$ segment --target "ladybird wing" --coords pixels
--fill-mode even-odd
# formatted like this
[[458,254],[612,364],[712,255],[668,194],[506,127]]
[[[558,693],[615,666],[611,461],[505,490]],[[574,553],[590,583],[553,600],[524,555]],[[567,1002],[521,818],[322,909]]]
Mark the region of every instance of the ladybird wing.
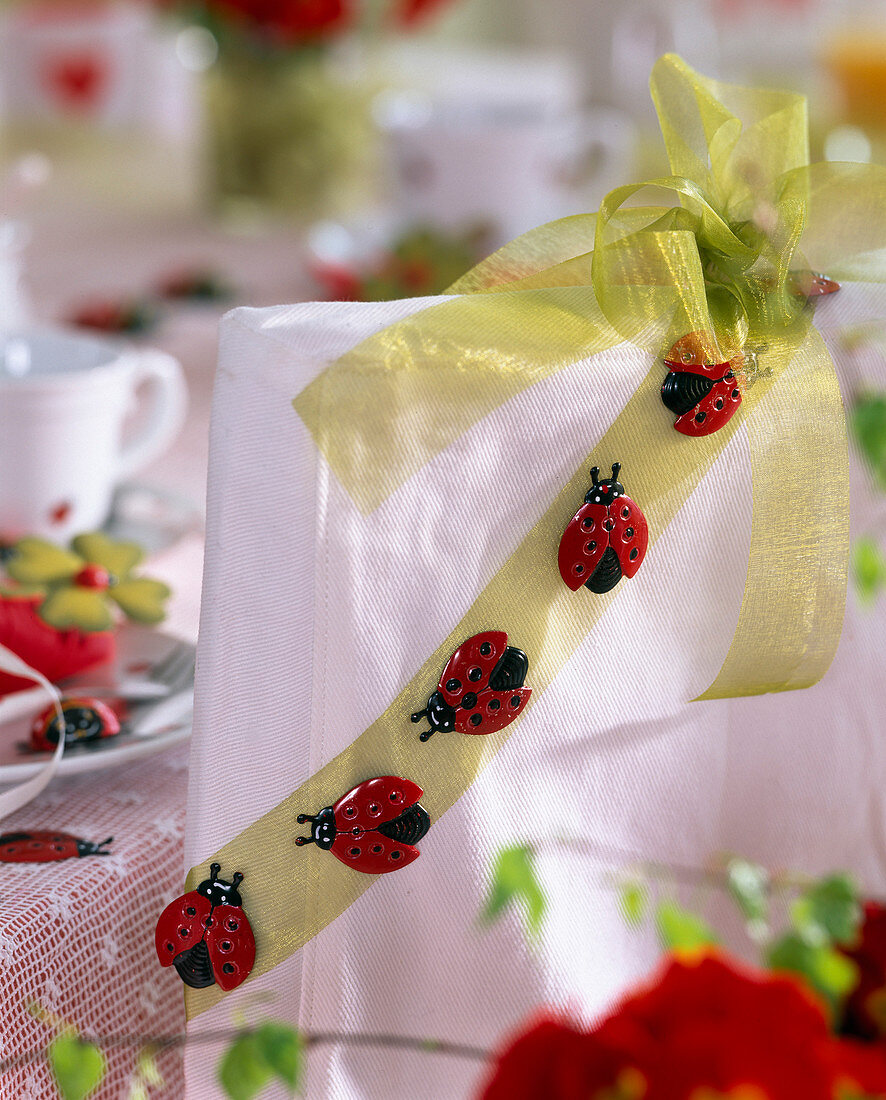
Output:
[[219,905],[212,912],[212,924],[206,931],[206,942],[216,982],[221,989],[227,992],[241,984],[249,975],[254,965],[256,949],[254,935],[249,921],[242,907],[231,905]]
[[338,835],[330,850],[345,865],[366,874],[386,874],[409,864],[420,856],[419,848],[399,842],[374,831],[367,831],[357,838],[343,834]]
[[741,403],[741,392],[734,378],[721,380],[714,384],[709,394],[702,399],[695,408],[677,418],[674,425],[676,429],[687,436],[698,437],[709,435],[723,427],[732,417]]
[[467,734],[491,734],[509,725],[524,708],[532,692],[531,688],[522,688],[503,691],[494,691],[490,688],[479,694],[476,706],[468,711],[460,707],[456,714],[456,731]]
[[0,835],[0,862],[23,862],[38,863],[59,861],[78,856],[77,839],[69,834],[46,831],[25,832]]
[[488,683],[489,677],[507,648],[507,634],[502,631],[485,631],[468,638],[451,656],[439,680],[438,688],[448,705],[456,707],[466,692],[481,690]]
[[715,338],[709,333],[695,331],[687,334],[675,343],[664,360],[665,365],[672,371],[679,373],[689,373],[712,378],[720,378],[729,368],[729,363],[722,361],[723,355]]
[[630,578],[634,576],[642,563],[648,546],[648,524],[642,511],[636,503],[627,496],[621,496],[612,504],[611,513],[614,523],[611,535],[611,543],[619,560],[623,575]]
[[155,933],[155,944],[159,960],[162,966],[167,967],[173,963],[178,954],[200,941],[203,935],[204,923],[212,909],[210,901],[195,890],[176,899],[165,908],[159,917]]
[[423,792],[416,783],[394,776],[380,776],[363,782],[343,796],[333,807],[336,827],[344,833],[357,825],[364,830],[372,829],[396,817],[419,800]]
[[595,570],[609,543],[609,534],[602,526],[607,517],[607,508],[604,504],[586,503],[578,511],[567,526],[560,541],[558,560],[561,576],[569,588],[575,591],[588,580]]

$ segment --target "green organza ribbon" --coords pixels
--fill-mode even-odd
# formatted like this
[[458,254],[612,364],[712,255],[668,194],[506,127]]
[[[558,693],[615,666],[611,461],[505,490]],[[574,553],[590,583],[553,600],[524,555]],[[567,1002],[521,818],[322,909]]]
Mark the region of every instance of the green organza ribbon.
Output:
[[[587,485],[587,466],[623,462],[626,485],[649,519],[650,552],[728,444],[747,445],[753,509],[747,580],[734,638],[716,680],[701,697],[709,699],[805,687],[822,677],[838,644],[845,598],[848,528],[846,431],[835,370],[798,284],[799,273],[817,269],[836,279],[886,281],[886,169],[854,164],[807,165],[805,100],[795,95],[735,87],[701,77],[672,55],[653,68],[652,87],[673,174],[610,192],[597,214],[570,217],[525,234],[473,269],[451,289],[454,296],[386,327],[331,364],[293,403],[335,474],[364,513],[384,506],[406,480],[511,397],[582,358],[605,372],[608,356],[594,356],[629,339],[649,361],[648,373],[612,424],[588,441],[589,454],[418,673],[375,721],[307,782],[189,873],[191,886],[205,875],[210,860],[246,873],[258,948],[254,977],[276,967],[355,901],[374,881],[313,850],[294,860],[278,837],[291,835],[295,813],[328,803],[368,775],[388,771],[416,779],[434,821],[457,801],[521,722],[488,737],[445,739],[420,746],[406,717],[458,643],[491,622],[522,642],[532,657],[534,706],[620,592],[598,597],[566,590],[555,567],[558,542]],[[688,331],[704,334],[714,355],[730,357],[749,345],[763,349],[737,415],[719,432],[696,440],[678,434],[659,398],[664,352]],[[191,1017],[209,1009],[221,996],[217,989],[187,992]],[[724,502],[736,487],[722,483]]]
[[605,318],[623,338],[659,355],[689,331],[709,332],[725,357],[744,346],[794,336],[812,320],[797,278],[812,268],[838,279],[886,282],[886,170],[878,166],[837,163],[808,164],[806,101],[801,95],[728,85],[697,74],[675,55],[661,58],[652,72],[651,87],[673,175],[617,188],[606,196],[597,215],[581,215],[545,226],[513,241],[450,288],[455,293],[591,283]]

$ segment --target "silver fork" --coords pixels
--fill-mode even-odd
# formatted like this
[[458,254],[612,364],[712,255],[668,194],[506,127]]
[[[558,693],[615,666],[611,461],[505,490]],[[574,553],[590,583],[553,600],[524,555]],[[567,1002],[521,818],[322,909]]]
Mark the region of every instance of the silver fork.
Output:
[[81,683],[75,676],[70,683],[60,685],[63,694],[89,696],[100,698],[119,698],[131,702],[149,702],[167,697],[191,685],[193,681],[195,661],[193,651],[183,644],[173,646],[142,675],[123,678],[116,682],[90,685]]
[[148,682],[164,685],[169,693],[174,692],[193,680],[195,668],[195,659],[193,651],[184,645],[176,645],[148,669]]

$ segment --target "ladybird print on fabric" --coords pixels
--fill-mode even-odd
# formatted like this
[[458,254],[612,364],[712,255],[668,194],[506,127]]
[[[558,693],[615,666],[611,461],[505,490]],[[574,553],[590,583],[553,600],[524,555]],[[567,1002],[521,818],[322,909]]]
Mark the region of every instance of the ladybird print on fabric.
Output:
[[344,864],[358,871],[369,874],[386,874],[406,866],[419,857],[420,851],[414,845],[425,836],[431,826],[430,817],[418,801],[424,791],[414,783],[395,776],[382,776],[365,781],[345,794],[332,806],[325,807],[317,815],[298,814],[298,824],[311,823],[311,837],[296,837],[297,846],[315,844],[324,851],[329,851]]
[[469,734],[487,734],[495,732],[510,724],[524,708],[531,695],[531,688],[523,687],[529,666],[528,658],[524,652],[507,644],[507,634],[502,631],[487,631],[475,635],[463,642],[450,658],[438,682],[437,690],[429,697],[425,709],[410,715],[413,724],[426,717],[431,727],[420,734],[420,740],[426,742],[437,730]]
[[43,863],[93,855],[100,856],[111,855],[107,847],[113,840],[112,836],[98,843],[89,842],[66,833],[43,830],[34,830],[0,835],[0,862],[14,863],[21,862]]
[[674,344],[664,361],[669,370],[661,389],[662,400],[665,406],[677,416],[673,426],[682,434],[693,437],[710,435],[724,426],[732,417],[741,403],[742,398],[734,367],[741,363],[741,355],[731,361],[717,362],[707,349],[711,343],[702,333],[693,332],[685,336]]
[[255,940],[249,921],[242,907],[242,900],[238,888],[244,876],[237,871],[230,883],[219,878],[220,864],[212,863],[210,869],[210,878],[201,882],[197,888],[169,904],[159,918],[155,935],[155,946],[161,965],[165,967],[174,965],[183,982],[192,988],[201,989],[216,984],[226,992],[236,988],[249,976],[255,960]]
[[625,494],[624,486],[617,480],[621,468],[619,462],[612,465],[612,477],[600,481],[598,466],[591,469],[592,486],[585,497],[585,502],[567,526],[561,539],[558,558],[561,577],[573,592],[583,585],[600,594],[611,591],[623,576],[633,578],[645,558],[648,542],[648,527],[646,519],[638,505]]

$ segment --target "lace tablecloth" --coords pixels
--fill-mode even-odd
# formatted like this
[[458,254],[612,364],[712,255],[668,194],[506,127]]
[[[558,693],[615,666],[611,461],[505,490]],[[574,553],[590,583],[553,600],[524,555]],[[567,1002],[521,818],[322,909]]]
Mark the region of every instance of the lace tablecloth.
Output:
[[[155,920],[167,902],[181,892],[188,749],[182,746],[146,761],[81,776],[57,779],[39,799],[0,823],[1,832],[51,827],[94,842],[113,835],[112,855],[45,864],[1,864],[0,901],[0,1097],[47,1100],[57,1095],[42,1051],[53,1031],[31,1013],[33,1004],[75,1025],[83,1034],[128,1041],[106,1044],[109,1072],[98,1100],[126,1100],[139,1049],[137,1038],[181,1034],[184,1029],[182,986],[175,972],[158,967],[153,944]],[[173,270],[213,265],[237,287],[239,300],[258,303],[294,299],[307,292],[296,239],[279,234],[272,243],[258,238],[228,237],[180,220],[109,217],[107,211],[53,211],[36,225],[26,269],[39,317],[58,322],[89,297],[142,296]],[[167,307],[162,325],[146,339],[180,358],[187,376],[191,405],[187,427],[174,447],[138,480],[186,496],[202,507],[205,491],[209,415],[220,307]],[[194,530],[151,560],[151,573],[171,583],[175,592],[165,630],[192,640],[196,639],[202,564],[202,531]],[[177,1100],[183,1093],[180,1050],[174,1049],[158,1057],[165,1087],[150,1089],[151,1100]]]
[[[106,1037],[154,1036],[181,1033],[184,1023],[182,993],[156,963],[152,934],[157,915],[181,883],[188,749],[183,745],[168,754],[127,767],[56,781],[40,798],[2,823],[4,832],[50,827],[97,841],[113,835],[112,854],[106,858],[90,857],[47,864],[4,864],[0,904],[0,1017],[3,1021],[0,1056],[10,1067],[0,1078],[0,1096],[24,1100],[45,1100],[56,1095],[46,1059],[20,1060],[45,1046],[53,1031],[30,1012],[34,1004],[75,1025],[84,1034]],[[109,1073],[100,1097],[125,1099],[139,1045],[108,1046]],[[167,1086],[161,1094],[170,1098],[182,1095],[180,1057],[176,1050],[157,1060]]]

